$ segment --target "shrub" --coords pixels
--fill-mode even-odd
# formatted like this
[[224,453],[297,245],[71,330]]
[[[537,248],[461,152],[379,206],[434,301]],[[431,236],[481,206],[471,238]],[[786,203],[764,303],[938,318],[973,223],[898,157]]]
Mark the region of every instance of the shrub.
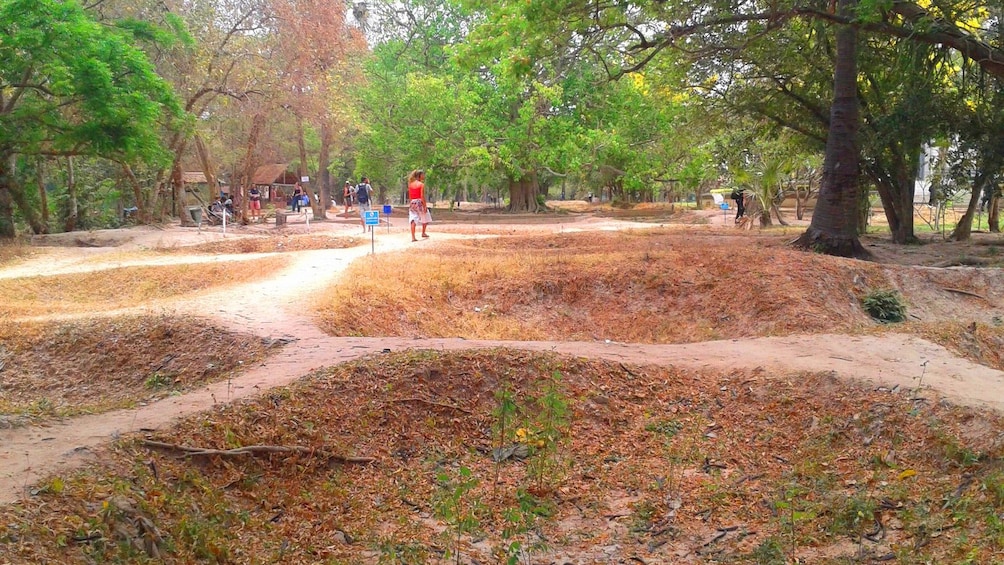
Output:
[[893,323],[906,321],[906,306],[900,294],[894,290],[890,290],[880,289],[871,291],[865,295],[862,301],[863,309],[874,319],[883,323]]

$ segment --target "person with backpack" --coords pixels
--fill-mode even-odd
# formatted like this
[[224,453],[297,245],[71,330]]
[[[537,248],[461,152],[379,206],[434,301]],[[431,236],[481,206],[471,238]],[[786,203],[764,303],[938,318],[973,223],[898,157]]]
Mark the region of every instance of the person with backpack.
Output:
[[735,201],[737,210],[735,222],[738,223],[745,213],[745,199],[744,190],[740,188],[734,188],[730,196],[731,199]]
[[363,177],[356,188],[356,199],[359,210],[361,224],[363,228],[363,232],[364,234],[367,230],[364,217],[366,212],[371,210],[372,192],[372,188],[367,177]]

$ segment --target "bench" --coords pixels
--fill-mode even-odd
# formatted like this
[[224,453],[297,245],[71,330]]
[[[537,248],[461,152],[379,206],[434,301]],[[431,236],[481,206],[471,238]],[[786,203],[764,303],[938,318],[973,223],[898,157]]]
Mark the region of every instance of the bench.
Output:
[[301,216],[302,214],[309,232],[309,225],[312,214],[312,210],[309,206],[304,208],[299,212],[294,212],[286,210],[276,210],[276,219],[275,223],[276,227],[282,227],[288,224],[287,219],[291,216]]

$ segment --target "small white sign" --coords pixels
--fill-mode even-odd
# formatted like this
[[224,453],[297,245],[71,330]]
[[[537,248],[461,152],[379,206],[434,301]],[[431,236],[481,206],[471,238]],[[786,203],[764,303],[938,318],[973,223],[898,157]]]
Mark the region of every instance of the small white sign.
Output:
[[301,182],[309,182],[309,176],[303,176],[300,178]]

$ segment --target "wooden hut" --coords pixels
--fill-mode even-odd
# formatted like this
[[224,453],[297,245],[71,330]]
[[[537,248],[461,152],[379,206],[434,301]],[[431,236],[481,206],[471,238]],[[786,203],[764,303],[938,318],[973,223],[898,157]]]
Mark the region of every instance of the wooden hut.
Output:
[[279,205],[285,206],[287,200],[292,193],[294,184],[299,180],[296,173],[288,170],[289,164],[278,163],[259,166],[255,171],[252,177],[252,183],[261,191],[263,200]]

